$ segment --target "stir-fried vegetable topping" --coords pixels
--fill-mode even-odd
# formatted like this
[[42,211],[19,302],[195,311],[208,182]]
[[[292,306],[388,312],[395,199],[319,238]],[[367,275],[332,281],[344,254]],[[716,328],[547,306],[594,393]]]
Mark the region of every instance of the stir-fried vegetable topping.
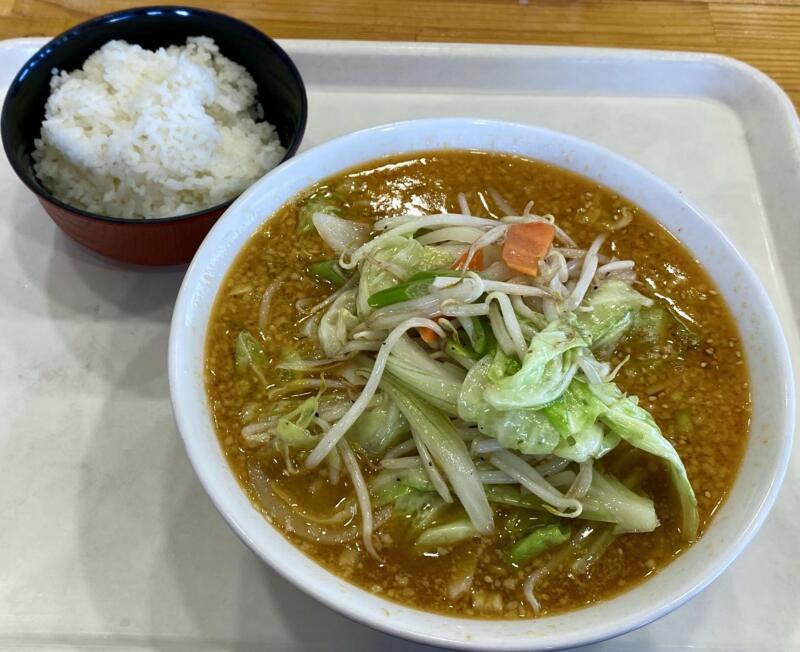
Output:
[[[295,375],[282,386],[268,389],[275,402],[248,419],[241,433],[247,445],[281,452],[289,473],[325,473],[331,483],[346,473],[354,493],[338,514],[359,514],[364,549],[379,559],[376,534],[388,519],[400,524],[413,549],[420,554],[442,554],[492,535],[504,546],[507,563],[521,567],[545,558],[521,589],[536,611],[535,584],[556,565],[570,564],[574,574],[585,573],[619,534],[653,531],[659,524],[653,501],[628,478],[616,478],[603,458],[622,443],[664,463],[682,508],[682,533],[688,541],[697,536],[699,522],[695,495],[681,459],[649,413],[615,384],[614,351],[632,331],[667,355],[692,342],[693,333],[665,307],[637,291],[633,261],[610,260],[602,253],[603,235],[583,250],[547,216],[511,215],[498,220],[471,216],[461,198],[463,214],[389,217],[370,226],[349,220],[343,207],[329,191],[309,198],[299,216],[299,232],[315,229],[340,257],[310,264],[307,272],[336,290],[304,317],[312,327],[304,331],[321,358],[284,360],[280,366]],[[236,339],[235,364],[243,380],[266,384],[263,370],[269,362],[260,340],[245,330]],[[268,512],[310,533],[320,532],[290,511],[259,471],[250,471]],[[449,593],[460,596],[472,580],[475,554],[465,555]],[[674,414],[675,428],[684,435],[693,429],[691,412],[684,407]],[[354,540],[358,534],[352,524],[325,540]]]

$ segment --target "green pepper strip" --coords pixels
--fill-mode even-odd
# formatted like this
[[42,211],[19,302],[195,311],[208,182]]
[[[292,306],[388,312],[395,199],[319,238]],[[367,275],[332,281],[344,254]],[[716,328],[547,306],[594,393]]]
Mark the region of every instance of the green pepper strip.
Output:
[[460,272],[452,270],[422,272],[415,274],[406,281],[397,285],[379,291],[371,295],[368,299],[369,307],[378,308],[421,297],[428,294],[434,279],[439,276],[447,276],[452,277],[459,276]]
[[309,264],[307,270],[317,278],[325,280],[337,287],[341,287],[349,278],[335,260],[324,260],[315,262]]

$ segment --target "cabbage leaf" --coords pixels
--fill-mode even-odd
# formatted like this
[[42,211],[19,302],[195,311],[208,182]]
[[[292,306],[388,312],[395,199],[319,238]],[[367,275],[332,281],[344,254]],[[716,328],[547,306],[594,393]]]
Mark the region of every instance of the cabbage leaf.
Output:
[[405,281],[418,272],[449,267],[455,259],[452,255],[438,248],[422,245],[414,239],[401,236],[387,238],[383,243],[372,249],[361,265],[357,299],[357,314],[363,320],[374,310],[369,304],[369,297],[380,291]]
[[653,501],[632,491],[614,477],[595,470],[592,476],[592,483],[587,495],[581,499],[584,508],[581,517],[585,519],[611,523],[615,524],[614,532],[618,534],[630,532],[651,532],[658,526],[658,522]]
[[372,456],[381,456],[404,436],[411,432],[408,423],[398,408],[385,393],[379,392],[373,399],[368,407],[348,430],[346,434],[348,441]]
[[236,371],[240,374],[246,373],[249,369],[265,387],[267,382],[262,370],[266,367],[268,359],[264,349],[260,342],[247,330],[243,330],[238,335],[235,342],[235,353],[234,358]]
[[351,289],[343,292],[331,305],[321,318],[318,330],[318,339],[325,355],[330,358],[337,357],[348,342],[348,333],[359,323],[359,319],[354,315],[356,304],[356,289]]
[[541,555],[545,552],[566,542],[570,538],[571,528],[567,524],[560,522],[536,527],[528,534],[511,548],[509,555],[510,560],[516,564],[521,564]]
[[593,350],[611,350],[622,336],[632,325],[641,308],[652,305],[653,301],[638,292],[621,280],[609,280],[603,282],[588,292],[582,304],[590,310],[577,313],[575,324],[582,336],[591,346]]
[[590,391],[584,379],[577,377],[572,380],[566,391],[557,399],[542,409],[555,429],[565,437],[577,435],[593,425],[599,415],[606,411],[606,405]]
[[458,400],[458,415],[464,420],[477,423],[479,430],[483,435],[494,438],[505,448],[518,450],[526,454],[544,454],[552,452],[560,440],[559,434],[541,411],[517,409],[507,410],[496,410],[485,398],[487,386],[493,381],[504,377],[513,364],[511,358],[507,356],[498,348],[493,355],[485,356],[470,369],[462,385]]
[[547,327],[532,338],[520,370],[514,374],[489,383],[484,394],[487,402],[494,408],[499,410],[540,408],[557,399],[567,388],[575,371],[575,349],[588,345],[566,318],[551,322]]
[[676,450],[665,437],[649,412],[638,406],[633,399],[624,395],[614,383],[605,383],[590,386],[591,391],[606,404],[608,409],[600,418],[607,426],[634,447],[664,459],[667,463],[670,475],[680,500],[682,512],[682,533],[689,541],[695,538],[699,524],[699,517],[695,495],[684,466]]

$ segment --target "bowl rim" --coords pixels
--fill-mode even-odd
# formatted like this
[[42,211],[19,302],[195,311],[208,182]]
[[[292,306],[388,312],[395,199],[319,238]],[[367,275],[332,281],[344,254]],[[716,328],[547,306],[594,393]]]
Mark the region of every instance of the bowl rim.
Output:
[[17,72],[8,88],[0,116],[0,135],[9,164],[22,182],[40,199],[48,202],[79,217],[104,222],[139,226],[170,223],[189,220],[216,212],[223,212],[233,204],[242,193],[223,202],[203,209],[180,215],[148,218],[124,218],[107,216],[69,205],[53,195],[40,183],[34,180],[21,168],[11,150],[10,135],[12,128],[8,116],[16,92],[24,82],[30,70],[46,63],[49,56],[65,43],[77,39],[87,30],[97,26],[143,16],[154,16],[166,13],[189,19],[195,16],[202,16],[225,22],[237,29],[249,32],[275,53],[297,83],[300,91],[300,120],[284,155],[275,167],[292,158],[301,144],[307,123],[308,101],[305,84],[296,65],[289,55],[274,39],[247,22],[223,13],[207,9],[176,5],[155,5],[135,7],[103,14],[80,23],[55,36],[35,52]]
[[[389,123],[353,132],[318,145],[269,173],[244,193],[217,223],[196,254],[186,273],[178,295],[171,324],[168,359],[171,398],[178,428],[191,463],[215,507],[238,536],[267,564],[290,583],[326,606],[364,625],[415,642],[455,649],[520,651],[581,646],[606,640],[640,628],[668,614],[696,595],[723,573],[751,541],[763,523],[775,501],[788,467],[796,423],[794,368],[786,337],[775,309],[763,284],[742,255],[720,229],[679,192],[642,166],[589,141],[546,128],[505,121],[468,118],[430,118]],[[784,408],[779,429],[780,437],[775,463],[768,473],[768,484],[733,537],[724,542],[721,553],[703,563],[697,578],[683,581],[678,589],[641,612],[621,615],[611,621],[576,632],[559,632],[498,641],[479,636],[456,638],[446,627],[491,623],[518,624],[513,620],[490,621],[437,614],[401,605],[418,617],[432,618],[442,623],[440,630],[423,624],[415,629],[408,628],[390,618],[379,618],[357,599],[369,596],[397,610],[398,603],[372,595],[360,587],[344,580],[356,593],[356,599],[342,601],[316,579],[285,565],[256,540],[258,536],[242,522],[246,519],[227,509],[228,497],[224,487],[215,486],[211,471],[202,467],[213,462],[202,449],[201,439],[187,427],[191,409],[182,394],[181,365],[185,364],[188,351],[183,352],[180,340],[188,329],[186,318],[198,287],[208,281],[206,267],[215,263],[215,235],[222,235],[235,217],[238,204],[246,205],[250,198],[271,187],[270,177],[300,170],[306,161],[355,140],[369,138],[382,132],[449,127],[468,129],[476,126],[542,134],[600,156],[621,166],[682,206],[708,230],[714,234],[724,252],[748,278],[753,292],[767,309],[765,320],[775,340],[774,344],[783,370],[781,402]],[[637,587],[585,608],[530,621],[541,622],[565,616],[575,616],[630,593]],[[446,149],[473,149],[462,145],[421,147],[412,142],[408,148],[398,147],[396,154]],[[241,249],[240,244],[222,265],[226,274]],[[271,215],[267,215],[253,228],[246,229],[249,239]],[[310,557],[313,564],[336,579],[340,578]],[[380,160],[380,156],[369,156],[354,165]],[[476,149],[501,152],[509,150],[489,146]],[[203,346],[210,311],[204,315]],[[283,539],[283,534],[267,522],[268,529]],[[680,558],[662,569],[659,576],[668,572]],[[298,193],[291,193],[280,201],[281,206]],[[192,402],[196,397],[194,390],[188,390]],[[323,180],[315,177],[308,187]],[[207,408],[200,396],[201,409]],[[714,520],[705,535],[713,530]],[[579,173],[578,169],[560,166]],[[211,305],[216,301],[216,288]]]

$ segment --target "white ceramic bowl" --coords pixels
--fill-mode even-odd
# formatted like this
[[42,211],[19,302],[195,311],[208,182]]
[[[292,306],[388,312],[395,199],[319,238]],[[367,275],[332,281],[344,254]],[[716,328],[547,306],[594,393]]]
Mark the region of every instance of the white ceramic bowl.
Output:
[[[174,412],[191,462],[216,507],[241,538],[275,570],[321,602],[362,623],[393,634],[429,644],[476,650],[538,650],[586,644],[628,632],[668,613],[700,591],[732,562],[757,531],[774,501],[788,461],[795,420],[793,377],[787,346],[773,307],[754,273],[721,232],[671,188],[645,170],[593,144],[542,128],[482,120],[438,119],[391,124],[354,133],[320,145],[274,169],[242,195],[219,220],[198,250],[183,282],[172,319],[169,353],[169,377]],[[752,428],[743,466],[730,495],[701,540],[659,574],[618,597],[575,612],[536,620],[510,621],[467,620],[425,613],[381,599],[331,574],[295,548],[256,511],[238,485],[225,460],[212,425],[203,382],[204,348],[209,314],[222,278],[249,237],[280,207],[308,186],[346,169],[386,155],[444,148],[463,148],[510,153],[545,161],[598,181],[638,204],[676,234],[710,273],[736,317],[745,346],[752,379]]]

